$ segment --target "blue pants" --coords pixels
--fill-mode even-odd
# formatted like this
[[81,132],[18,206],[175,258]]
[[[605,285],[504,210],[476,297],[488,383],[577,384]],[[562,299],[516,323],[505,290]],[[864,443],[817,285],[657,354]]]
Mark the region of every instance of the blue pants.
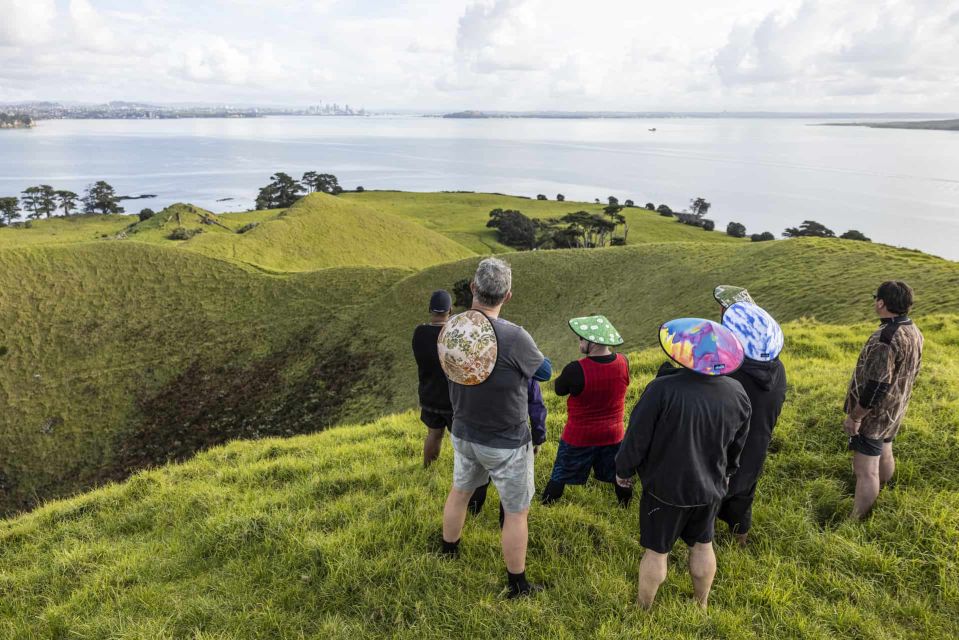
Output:
[[619,443],[611,445],[578,447],[570,445],[561,439],[558,449],[550,481],[562,484],[580,485],[585,484],[592,470],[597,480],[610,483],[615,482],[615,459],[620,447]]

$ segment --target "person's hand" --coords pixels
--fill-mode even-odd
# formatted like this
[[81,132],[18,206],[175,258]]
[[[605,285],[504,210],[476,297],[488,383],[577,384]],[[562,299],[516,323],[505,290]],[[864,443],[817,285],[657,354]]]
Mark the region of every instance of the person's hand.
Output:
[[853,418],[852,416],[847,416],[843,423],[843,428],[847,435],[851,437],[858,435],[860,428],[861,424],[861,420]]
[[630,488],[633,486],[633,482],[632,478],[622,478],[617,475],[615,479],[617,485],[623,488]]

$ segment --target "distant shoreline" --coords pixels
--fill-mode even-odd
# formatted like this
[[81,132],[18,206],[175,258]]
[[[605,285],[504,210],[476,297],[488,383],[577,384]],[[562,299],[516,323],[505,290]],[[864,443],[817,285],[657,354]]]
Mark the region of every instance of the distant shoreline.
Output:
[[959,119],[949,119],[945,120],[915,121],[900,121],[869,123],[863,122],[841,123],[822,123],[818,126],[849,126],[888,129],[934,130],[947,131],[959,131]]
[[653,111],[645,112],[617,111],[521,111],[517,112],[501,111],[463,110],[444,114],[427,115],[423,116],[448,119],[724,119],[740,119],[744,118],[761,119],[842,119],[847,120],[853,118],[899,118],[928,117],[940,114],[900,113],[864,113],[860,112],[834,113],[800,112],[732,112],[728,111],[712,112]]

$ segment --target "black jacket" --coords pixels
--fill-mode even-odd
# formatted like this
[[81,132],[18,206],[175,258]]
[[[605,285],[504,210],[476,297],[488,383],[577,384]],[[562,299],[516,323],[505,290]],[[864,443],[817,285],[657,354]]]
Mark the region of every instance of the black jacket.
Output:
[[638,471],[644,489],[661,501],[671,505],[689,507],[716,503],[726,495],[727,478],[735,473],[738,467],[740,454],[748,434],[751,409],[748,397],[739,382],[727,376],[710,377],[684,369],[665,369],[649,384],[631,414],[628,429],[616,459],[617,475],[626,479]]
[[437,341],[442,327],[437,325],[423,324],[416,327],[412,341],[412,350],[418,367],[418,394],[421,408],[435,413],[452,414],[452,406],[449,395],[449,385],[447,377],[440,364],[437,348]]
[[785,369],[781,361],[762,362],[746,359],[741,368],[730,376],[741,383],[751,403],[752,411],[748,436],[741,454],[739,471],[730,480],[729,495],[749,494],[761,474],[773,431],[785,400],[787,383]]

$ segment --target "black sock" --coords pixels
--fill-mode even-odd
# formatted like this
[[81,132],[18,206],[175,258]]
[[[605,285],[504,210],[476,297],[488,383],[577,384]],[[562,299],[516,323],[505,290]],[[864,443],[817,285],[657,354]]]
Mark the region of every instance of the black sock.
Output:
[[509,591],[511,595],[515,595],[528,592],[531,590],[531,586],[528,582],[525,575],[525,571],[515,574],[507,571]]
[[628,507],[633,495],[633,488],[624,488],[615,483],[613,484],[619,505],[624,508]]
[[565,488],[565,484],[550,480],[543,492],[541,500],[542,504],[547,505],[551,504],[561,498]]
[[468,504],[468,510],[473,516],[477,515],[484,505],[487,495],[487,491],[491,481],[486,484],[477,488],[472,495]]
[[460,541],[459,539],[453,542],[449,542],[444,539],[442,541],[442,554],[449,556],[458,556],[459,551],[458,549]]

